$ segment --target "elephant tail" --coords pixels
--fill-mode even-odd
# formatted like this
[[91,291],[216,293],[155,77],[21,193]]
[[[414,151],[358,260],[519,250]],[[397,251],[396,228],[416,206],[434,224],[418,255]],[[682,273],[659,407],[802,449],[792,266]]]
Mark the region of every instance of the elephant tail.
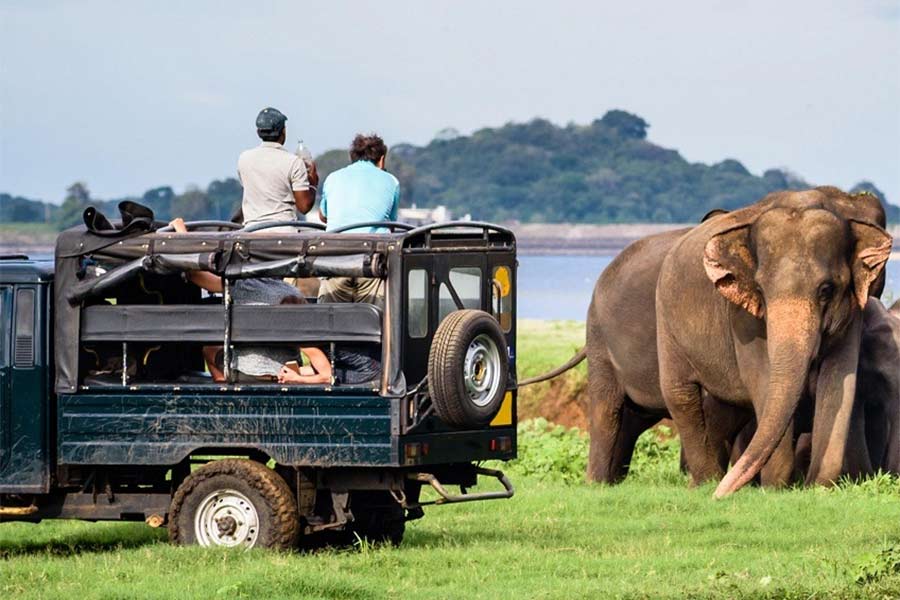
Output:
[[586,357],[586,353],[585,348],[581,348],[576,355],[563,365],[541,375],[518,382],[518,387],[521,387],[545,381],[556,377],[580,364]]

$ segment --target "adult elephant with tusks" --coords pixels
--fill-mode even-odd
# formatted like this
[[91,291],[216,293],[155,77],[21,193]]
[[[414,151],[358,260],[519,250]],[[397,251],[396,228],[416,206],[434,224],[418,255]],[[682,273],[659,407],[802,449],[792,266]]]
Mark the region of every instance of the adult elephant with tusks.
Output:
[[[759,425],[745,452],[718,485],[715,497],[727,496],[747,484],[774,455],[793,455],[793,435],[786,435],[801,397],[813,389],[814,411],[811,458],[806,482],[831,483],[839,477],[847,444],[854,401],[862,325],[862,313],[871,290],[878,285],[893,242],[883,227],[883,210],[877,199],[850,196],[835,188],[825,187],[807,191],[773,193],[754,205],[708,220],[679,239],[663,261],[656,289],[657,344],[661,392],[678,429],[694,483],[720,478],[724,473],[705,428],[701,388],[730,405],[753,407]],[[787,468],[781,479],[788,481],[791,474]]]

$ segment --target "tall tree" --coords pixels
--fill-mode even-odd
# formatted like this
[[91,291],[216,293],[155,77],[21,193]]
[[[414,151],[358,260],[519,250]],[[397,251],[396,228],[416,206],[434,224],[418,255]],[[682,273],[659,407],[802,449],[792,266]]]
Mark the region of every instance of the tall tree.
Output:
[[82,217],[84,210],[91,204],[91,197],[86,183],[82,182],[75,182],[67,188],[67,194],[57,214],[56,221],[59,228],[63,229],[74,226],[82,221]]

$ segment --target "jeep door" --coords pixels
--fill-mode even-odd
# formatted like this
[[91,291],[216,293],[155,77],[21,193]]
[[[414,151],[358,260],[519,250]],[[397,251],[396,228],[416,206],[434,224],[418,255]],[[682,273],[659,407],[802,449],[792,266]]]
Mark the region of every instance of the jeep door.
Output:
[[10,407],[11,389],[10,334],[12,322],[12,286],[0,286],[0,479],[7,468],[10,458],[10,430],[11,424]]

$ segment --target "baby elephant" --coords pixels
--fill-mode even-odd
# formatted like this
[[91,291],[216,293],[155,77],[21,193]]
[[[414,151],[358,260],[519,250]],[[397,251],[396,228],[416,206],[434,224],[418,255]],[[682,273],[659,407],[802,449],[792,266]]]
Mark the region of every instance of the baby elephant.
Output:
[[[889,310],[877,299],[869,298],[863,317],[863,330],[857,375],[856,399],[854,407],[849,438],[841,474],[855,478],[870,475],[878,471],[900,474],[900,300]],[[810,422],[811,414],[798,421],[795,455],[795,477],[803,480],[809,465],[811,445]],[[751,423],[741,433],[735,443],[734,459],[744,450],[755,428],[755,423]],[[804,412],[809,413],[811,400],[806,398]]]
[[[900,473],[900,300],[888,311],[879,300],[870,298],[864,314],[864,330],[858,370],[857,399],[857,409],[853,425],[859,433],[864,432],[871,469]],[[851,449],[848,461],[853,459]]]

